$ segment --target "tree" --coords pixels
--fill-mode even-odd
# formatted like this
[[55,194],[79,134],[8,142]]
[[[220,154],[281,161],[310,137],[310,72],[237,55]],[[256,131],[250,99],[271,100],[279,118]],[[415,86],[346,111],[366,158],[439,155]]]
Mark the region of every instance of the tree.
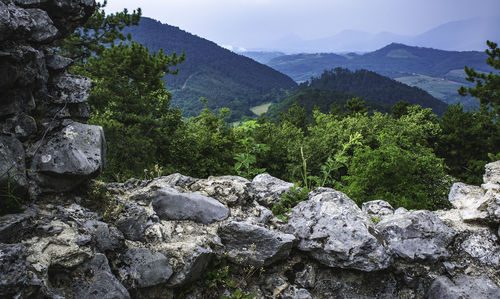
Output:
[[97,3],[97,8],[92,16],[81,28],[77,28],[72,34],[65,39],[57,42],[56,47],[61,55],[71,58],[77,63],[82,63],[92,56],[98,56],[107,48],[118,42],[132,40],[130,35],[125,36],[122,31],[125,27],[133,25],[138,25],[141,14],[141,9],[139,8],[130,14],[127,9],[113,14],[106,14],[104,9],[107,4],[106,0],[101,3]]
[[[500,75],[498,72],[482,73],[478,72],[472,68],[466,66],[465,69],[467,76],[466,80],[476,84],[476,87],[468,88],[462,86],[459,90],[459,95],[465,96],[468,94],[479,99],[481,105],[489,106],[496,112],[497,116],[500,115]],[[496,70],[500,70],[500,49],[496,43],[487,40],[487,44],[490,49],[485,51],[488,56],[486,63]]]
[[121,173],[122,178],[133,176],[142,176],[144,169],[151,168],[156,163],[166,164],[165,157],[169,151],[170,138],[181,123],[181,112],[177,109],[170,110],[170,95],[164,87],[163,76],[167,73],[171,73],[169,66],[173,66],[183,60],[174,55],[170,56],[166,55],[161,51],[150,54],[147,48],[133,41],[128,44],[122,44],[107,48],[97,56],[90,57],[86,63],[75,67],[75,71],[90,78],[94,85],[88,100],[92,110],[92,116],[89,123],[103,126],[108,146],[108,166],[105,170],[104,175],[106,179],[117,179],[116,174]]
[[401,118],[403,115],[407,114],[408,107],[410,106],[410,103],[406,101],[399,101],[391,107],[391,109],[393,117],[397,118]]
[[348,116],[349,115],[354,115],[358,113],[363,114],[367,113],[368,109],[365,105],[365,101],[360,99],[359,97],[355,97],[349,100],[348,100],[344,106],[344,107],[347,111]]
[[177,109],[170,109],[171,96],[165,89],[163,78],[166,74],[175,74],[177,70],[171,68],[184,60],[184,55],[177,57],[175,53],[169,56],[164,54],[162,50],[152,53],[144,46],[131,40],[131,36],[125,36],[121,31],[127,26],[139,24],[141,9],[134,10],[131,14],[125,9],[121,12],[109,15],[103,10],[108,1],[102,1],[93,15],[81,28],[77,28],[74,33],[57,45],[58,52],[75,60],[75,64],[71,72],[89,77],[92,81],[93,88],[88,99],[92,111],[89,123],[103,126],[108,145],[107,166],[103,173],[103,179],[121,180],[132,176],[141,177],[146,169],[150,169],[158,164],[172,168],[171,161],[175,161],[172,157],[175,148],[173,136],[179,136],[178,130],[183,129],[181,112]]

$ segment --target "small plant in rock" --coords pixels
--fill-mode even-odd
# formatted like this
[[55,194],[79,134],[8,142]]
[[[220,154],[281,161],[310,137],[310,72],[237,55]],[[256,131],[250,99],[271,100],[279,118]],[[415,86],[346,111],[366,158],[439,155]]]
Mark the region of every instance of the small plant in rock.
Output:
[[120,214],[124,206],[125,201],[121,201],[112,195],[107,188],[105,183],[100,181],[92,181],[87,187],[87,194],[90,204],[95,206],[101,211],[103,211],[103,220],[108,221],[114,219]]
[[[210,290],[216,294],[220,294],[221,290],[228,289],[232,291],[231,296],[219,296],[218,299],[250,299],[255,298],[255,294],[243,292],[245,291],[240,288],[248,279],[256,273],[256,267],[252,266],[246,267],[242,270],[237,266],[229,264],[228,260],[224,258],[220,260],[216,259],[212,261],[205,275],[204,283]],[[244,277],[240,279],[236,278],[244,273]]]
[[308,199],[309,188],[305,187],[306,188],[300,188],[296,185],[287,192],[282,194],[281,200],[277,203],[273,205],[272,210],[273,214],[280,219],[287,222],[287,215],[291,210],[294,207],[299,203]]
[[240,143],[242,152],[236,154],[234,158],[236,161],[234,168],[238,175],[246,178],[250,179],[259,174],[265,172],[266,168],[260,168],[256,167],[257,160],[256,155],[262,152],[269,151],[270,147],[265,144],[261,144],[256,142],[255,138],[250,134],[260,126],[256,121],[248,121],[243,123],[238,127],[234,130],[240,135],[238,142]]
[[162,166],[159,166],[159,164],[157,162],[153,167],[152,169],[144,169],[144,180],[151,180],[158,177],[162,176],[164,174],[164,170]]
[[381,219],[381,217],[379,216],[374,216],[370,217],[370,219],[375,225],[379,223]]
[[21,212],[22,210],[21,206],[23,201],[21,197],[18,195],[19,193],[14,182],[14,178],[10,177],[9,169],[6,172],[0,175],[0,182],[4,182],[4,184],[0,186],[0,202],[2,203],[0,206],[0,216],[5,214]]

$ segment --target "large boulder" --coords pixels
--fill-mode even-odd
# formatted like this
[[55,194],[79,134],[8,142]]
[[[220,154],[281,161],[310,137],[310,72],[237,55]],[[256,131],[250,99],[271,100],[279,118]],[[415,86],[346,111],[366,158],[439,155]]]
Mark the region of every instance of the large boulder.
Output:
[[[16,196],[25,192],[27,187],[27,182],[25,160],[25,154],[22,143],[14,137],[4,136],[0,136],[0,190],[8,196]],[[1,196],[2,200],[7,200],[7,197]]]
[[47,12],[40,9],[24,9],[11,4],[9,5],[0,2],[0,41],[8,39],[21,40],[23,39],[38,43],[47,43],[53,41],[58,34],[58,30],[53,23]]
[[221,225],[218,232],[227,253],[227,257],[233,262],[246,265],[248,264],[257,267],[267,266],[275,262],[286,258],[290,253],[295,237],[290,234],[285,234],[278,231],[272,231],[260,226],[247,222],[230,221]]
[[98,253],[89,261],[84,264],[71,275],[75,276],[75,279],[65,285],[65,280],[68,280],[68,277],[59,277],[56,275],[50,278],[54,283],[56,285],[61,285],[65,287],[59,288],[60,292],[69,298],[108,299],[126,299],[131,297],[127,290],[113,274],[108,264],[108,261],[105,255]]
[[309,200],[300,203],[293,208],[289,220],[289,231],[294,232],[298,240],[298,249],[307,252],[321,263],[331,267],[350,268],[365,271],[374,271],[385,269],[390,265],[391,257],[384,240],[380,234],[375,228],[373,223],[366,214],[362,212],[356,204],[343,193],[327,188],[322,188],[311,193]]
[[388,243],[388,245],[391,251],[400,258],[412,260],[417,259],[423,260],[427,259],[432,260],[437,260],[450,255],[446,247],[452,242],[456,232],[447,226],[436,216],[432,212],[421,210],[423,211],[413,211],[386,216],[375,226]]
[[124,237],[122,233],[116,227],[110,226],[106,223],[101,221],[94,220],[90,220],[86,222],[85,221],[84,226],[88,231],[96,245],[97,249],[103,252],[116,250],[123,246],[124,242]]
[[391,215],[395,213],[394,209],[389,203],[382,200],[375,200],[371,201],[365,202],[362,205],[362,211],[368,214],[369,216],[374,217],[377,219],[386,215]]
[[484,183],[481,187],[486,191],[484,197],[487,204],[487,210],[489,215],[490,221],[496,223],[500,223],[500,161],[495,161],[497,162],[490,163],[485,166],[485,174],[483,178]]
[[52,102],[57,104],[72,103],[81,103],[86,101],[90,93],[91,85],[90,79],[80,76],[62,74],[52,78],[52,83],[53,89],[51,95]]
[[280,201],[282,194],[287,192],[294,187],[294,184],[286,182],[280,179],[274,177],[268,174],[261,174],[254,177],[252,181],[251,186],[254,190],[256,200],[261,204],[267,207],[272,207],[276,203]]
[[208,179],[198,180],[189,187],[191,191],[197,191],[204,195],[214,198],[228,206],[232,206],[245,204],[253,200],[253,193],[250,187],[250,181],[244,178],[236,176],[223,176],[219,177],[209,177]]
[[146,248],[129,248],[121,257],[120,261],[123,266],[118,270],[120,278],[128,288],[144,288],[166,283],[173,273],[172,267],[170,265],[167,258],[163,254],[158,252],[154,253]]
[[68,125],[58,132],[54,134],[45,142],[39,147],[34,156],[31,169],[35,172],[34,176],[35,180],[41,187],[43,191],[67,191],[72,189],[82,183],[82,182],[98,175],[104,166],[105,162],[106,145],[102,128],[98,126],[88,125],[74,122]]
[[153,209],[160,218],[166,220],[189,220],[201,223],[207,224],[226,219],[229,215],[229,209],[218,201],[210,197],[204,196],[198,193],[182,193],[172,188],[165,187],[156,192],[152,200]]
[[492,281],[486,277],[476,277],[462,275],[455,277],[451,280],[445,276],[439,276],[432,284],[428,292],[428,299],[444,299],[467,298],[495,299],[500,297],[500,288]]
[[464,221],[485,221],[488,217],[488,213],[486,209],[485,202],[484,197],[483,199],[484,191],[480,187],[476,186],[467,185],[462,183],[454,183],[451,188],[448,199],[454,208],[460,211],[460,215]]

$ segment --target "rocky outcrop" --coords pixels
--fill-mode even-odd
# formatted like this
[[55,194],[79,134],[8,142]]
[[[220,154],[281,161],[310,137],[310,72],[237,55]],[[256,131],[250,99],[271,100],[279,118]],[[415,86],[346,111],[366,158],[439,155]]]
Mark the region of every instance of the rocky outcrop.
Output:
[[385,241],[375,229],[374,223],[370,221],[369,217],[350,199],[343,193],[330,189],[323,188],[313,191],[308,200],[300,203],[293,209],[289,222],[290,227],[288,231],[296,234],[298,238],[298,248],[303,251],[308,252],[321,263],[331,267],[349,268],[365,271],[374,271],[384,269],[389,266],[391,257]]
[[[0,295],[26,298],[35,296],[81,298],[177,298],[182,295],[191,298],[216,298],[222,295],[254,295],[258,298],[458,298],[497,298],[499,294],[500,243],[495,215],[498,192],[494,185],[500,178],[495,163],[489,165],[482,188],[455,184],[450,193],[450,199],[457,208],[439,211],[409,211],[403,208],[395,210],[387,203],[381,200],[365,203],[361,209],[343,193],[327,188],[319,188],[309,193],[309,199],[298,204],[288,215],[288,223],[276,218],[262,203],[267,205],[284,192],[289,185],[267,175],[251,182],[239,177],[212,177],[202,180],[177,174],[146,181],[132,179],[124,183],[99,184],[109,193],[106,198],[92,198],[85,194],[50,197],[38,205],[32,205],[23,213],[0,217]],[[487,210],[481,206],[466,206],[464,196],[479,195],[487,197]],[[472,221],[468,215],[488,215]],[[99,200],[105,200],[104,207],[95,204]]]
[[90,91],[90,79],[68,74],[67,70],[72,60],[56,55],[50,44],[64,38],[91,16],[95,8],[95,2],[91,0],[2,0],[0,4],[0,142],[1,160],[6,160],[0,163],[0,187],[23,198],[29,190],[32,198],[41,192],[57,192],[70,190],[86,180],[98,174],[104,165],[105,155],[105,147],[104,136],[101,128],[83,124],[90,116],[86,101]]

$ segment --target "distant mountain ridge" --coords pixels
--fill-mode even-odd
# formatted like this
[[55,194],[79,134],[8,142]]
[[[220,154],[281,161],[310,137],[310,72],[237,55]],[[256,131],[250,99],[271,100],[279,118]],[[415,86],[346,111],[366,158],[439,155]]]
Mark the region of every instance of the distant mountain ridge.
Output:
[[173,97],[172,104],[182,108],[185,116],[197,115],[204,105],[200,100],[200,96],[208,99],[208,107],[214,109],[224,107],[231,108],[233,119],[238,119],[245,115],[254,115],[248,108],[271,101],[265,96],[272,92],[277,92],[281,89],[287,89],[295,87],[296,83],[289,77],[265,65],[260,64],[249,58],[234,53],[212,42],[184,31],[180,29],[143,16],[139,25],[126,28],[125,33],[130,33],[134,40],[143,44],[153,51],[161,49],[168,54],[175,52],[180,56],[181,52],[186,52],[186,60],[178,66],[179,71],[178,75],[169,75],[165,77],[166,86],[172,93]]
[[311,81],[303,83],[299,85],[299,91],[294,95],[277,104],[273,104],[266,115],[273,120],[278,119],[281,113],[285,113],[294,103],[305,109],[308,114],[312,113],[313,109],[317,108],[324,113],[328,113],[332,104],[336,104],[342,107],[348,99],[357,96],[362,98],[371,110],[377,110],[381,112],[390,112],[393,105],[400,101],[405,101],[411,104],[417,104],[425,108],[432,108],[436,114],[441,115],[446,110],[447,105],[421,89],[409,86],[373,72],[364,70],[351,71],[347,69],[338,68],[323,72],[321,76],[311,79]]
[[457,91],[460,86],[471,84],[465,80],[464,66],[472,67],[479,71],[488,72],[493,70],[485,64],[487,56],[484,52],[469,51],[465,52],[447,51],[428,48],[408,46],[403,44],[393,43],[378,50],[361,55],[353,53],[345,54],[324,53],[312,54],[299,54],[276,57],[266,64],[283,73],[288,75],[298,82],[302,82],[321,75],[326,70],[338,67],[346,68],[352,70],[366,69],[397,80],[406,84],[424,89],[435,97],[449,104],[461,102],[469,109],[478,104],[475,99],[469,97],[463,98],[458,95]]
[[500,28],[500,16],[496,16],[468,19],[449,22],[440,25],[420,34],[412,36],[408,35],[402,35],[389,32],[370,33],[357,30],[344,30],[331,36],[308,40],[302,39],[297,36],[290,36],[271,43],[264,44],[259,47],[259,51],[279,51],[289,53],[347,52],[371,52],[384,46],[391,43],[401,43],[414,46],[432,48],[453,51],[481,51],[486,49],[486,40],[500,42],[500,33],[497,28]]

